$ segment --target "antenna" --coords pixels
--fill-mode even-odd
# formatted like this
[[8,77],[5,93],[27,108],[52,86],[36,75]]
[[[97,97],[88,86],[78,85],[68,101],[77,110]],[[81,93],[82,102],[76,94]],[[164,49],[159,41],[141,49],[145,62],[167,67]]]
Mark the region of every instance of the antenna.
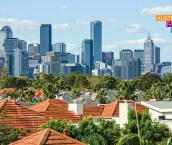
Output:
[[19,27],[20,21],[19,19],[18,28],[18,34],[20,29]]

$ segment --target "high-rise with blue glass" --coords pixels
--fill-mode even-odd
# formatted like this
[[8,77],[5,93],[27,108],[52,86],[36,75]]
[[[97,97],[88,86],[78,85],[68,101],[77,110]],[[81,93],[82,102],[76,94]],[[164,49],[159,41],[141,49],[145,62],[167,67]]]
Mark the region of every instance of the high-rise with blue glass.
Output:
[[85,65],[87,65],[88,69],[88,73],[87,74],[91,75],[93,67],[93,41],[89,39],[85,39],[84,41],[83,39],[81,50],[81,63]]
[[41,56],[45,56],[46,54],[46,52],[48,52],[52,51],[52,28],[51,24],[42,24],[40,28],[40,54]]
[[93,51],[94,61],[102,61],[102,22],[100,21],[94,21],[96,22],[91,22],[90,25],[90,37],[93,41]]

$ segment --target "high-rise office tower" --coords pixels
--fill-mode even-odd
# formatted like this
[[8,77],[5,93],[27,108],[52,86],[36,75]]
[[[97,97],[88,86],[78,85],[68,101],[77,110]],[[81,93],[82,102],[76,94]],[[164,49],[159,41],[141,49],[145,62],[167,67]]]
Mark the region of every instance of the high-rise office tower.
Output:
[[47,69],[49,66],[50,70],[50,73],[54,75],[55,76],[56,76],[60,75],[61,63],[60,52],[46,52],[46,56],[43,56],[41,57],[43,65],[44,65],[45,68],[45,65]]
[[31,57],[40,53],[40,45],[38,43],[34,43],[32,44],[28,44],[28,55],[31,56]]
[[160,63],[160,47],[155,46],[154,51],[154,57],[155,61],[154,59],[155,66],[156,65]]
[[142,64],[144,64],[144,50],[140,49],[136,49],[135,51],[134,49],[134,58],[139,58]]
[[29,70],[29,63],[27,49],[27,45],[26,41],[22,40],[19,40],[18,43],[18,47],[14,49],[14,76],[17,77],[21,75],[24,76],[28,76]]
[[94,61],[102,61],[102,22],[98,21],[94,21],[96,22],[91,22],[90,25],[90,37],[93,41],[93,51]]
[[14,49],[17,49],[18,47],[18,40],[19,42],[18,38],[8,38],[4,40],[4,67],[7,68],[7,71],[9,75],[13,76],[14,74]]
[[141,73],[141,62],[139,58],[130,58],[127,60],[114,60],[113,63],[112,67],[113,71],[113,74],[111,74],[115,77],[123,79],[130,80],[140,77]]
[[80,55],[76,55],[75,58],[75,63],[80,63]]
[[120,52],[120,58],[121,60],[125,60],[131,58],[133,58],[133,51],[129,50],[123,50],[121,51]]
[[106,63],[106,64],[111,66],[112,64],[113,59],[114,61],[114,52],[102,52],[102,62]]
[[148,34],[148,38],[145,40],[144,47],[144,71],[147,72],[154,72],[155,68],[154,63],[155,65],[154,60],[154,43],[150,36],[150,34]]
[[66,44],[62,42],[58,42],[58,43],[53,44],[53,52],[57,52],[66,53]]
[[84,39],[86,40],[83,40],[82,44],[81,53],[81,62],[82,64],[86,64],[88,67],[88,74],[91,75],[93,67],[93,40],[88,39]]
[[40,54],[41,56],[45,56],[46,54],[46,52],[48,52],[52,51],[52,28],[51,24],[42,24],[40,28]]
[[13,34],[11,29],[9,25],[8,27],[7,25],[3,27],[0,31],[0,57],[4,57],[4,40],[8,38],[13,38]]

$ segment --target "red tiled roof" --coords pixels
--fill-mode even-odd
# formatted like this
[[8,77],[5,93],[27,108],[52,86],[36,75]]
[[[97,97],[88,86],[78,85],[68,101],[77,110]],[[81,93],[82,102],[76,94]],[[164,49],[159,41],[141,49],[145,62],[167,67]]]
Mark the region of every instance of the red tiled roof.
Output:
[[14,101],[8,100],[4,100],[4,101],[0,103],[0,112],[4,112],[6,114],[0,118],[0,124],[4,124],[8,126],[12,126],[16,128],[22,128],[24,130],[31,129],[32,131],[32,133],[38,131],[39,128],[41,124],[46,123],[49,119],[49,118],[44,116],[37,112],[30,109],[14,103]]
[[79,141],[72,138],[68,136],[62,134],[58,132],[48,128],[48,129],[43,130],[31,135],[20,140],[16,142],[9,144],[12,145],[86,145],[85,143],[79,142]]
[[49,99],[51,100],[47,100],[37,104],[31,107],[31,109],[44,115],[45,116],[60,120],[76,122],[79,122],[82,118],[82,117],[77,115],[72,111],[68,111],[68,103],[58,99]]
[[43,91],[41,90],[36,90],[35,93],[34,98],[39,98],[43,99],[44,98]]
[[0,89],[0,94],[5,94],[14,92],[16,89],[17,88],[6,88],[1,90]]
[[86,117],[90,115],[96,117],[101,116],[102,112],[104,108],[104,106],[84,106],[83,109],[83,116]]

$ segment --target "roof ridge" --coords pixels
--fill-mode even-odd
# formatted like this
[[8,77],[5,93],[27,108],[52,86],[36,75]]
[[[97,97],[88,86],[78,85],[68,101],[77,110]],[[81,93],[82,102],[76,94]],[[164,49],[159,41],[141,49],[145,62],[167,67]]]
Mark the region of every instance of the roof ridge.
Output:
[[3,107],[7,104],[8,100],[6,98],[6,101],[5,99],[0,107],[0,111],[1,111]]
[[119,104],[119,100],[117,100],[117,103],[115,108],[112,114],[112,117],[115,111],[116,111],[117,107]]
[[39,131],[30,135],[26,137],[24,137],[24,138],[10,144],[11,145],[15,145],[13,144],[20,143],[22,141],[27,139],[38,134],[41,134],[39,133],[46,131],[44,130],[40,131]]
[[46,112],[50,106],[51,104],[51,102],[48,102],[47,106],[45,108],[44,112]]
[[44,145],[50,133],[50,129],[48,128],[46,129],[45,129],[43,134],[41,138],[40,139],[39,143],[40,145]]

